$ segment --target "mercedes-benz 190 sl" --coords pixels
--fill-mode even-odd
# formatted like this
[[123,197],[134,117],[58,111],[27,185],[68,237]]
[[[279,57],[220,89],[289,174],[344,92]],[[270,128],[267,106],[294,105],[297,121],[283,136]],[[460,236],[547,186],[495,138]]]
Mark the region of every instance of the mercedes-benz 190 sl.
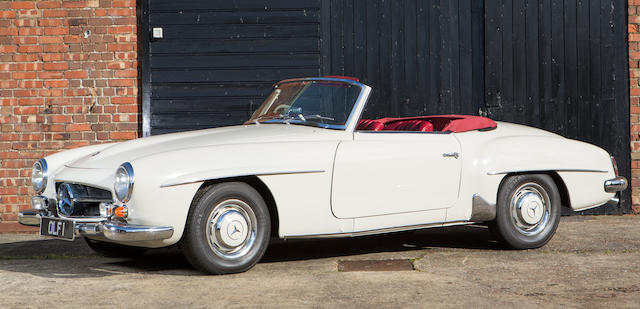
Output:
[[106,255],[138,255],[146,249],[178,245],[193,266],[207,273],[222,274],[247,271],[261,259],[272,237],[284,238],[346,237],[465,224],[487,224],[506,246],[517,249],[535,248],[545,245],[556,232],[562,206],[577,211],[616,201],[617,192],[627,188],[627,180],[618,174],[615,159],[601,148],[542,130],[476,116],[444,115],[373,119],[361,119],[372,89],[351,77],[295,78],[281,81],[248,121],[241,125],[153,136],[124,142],[83,147],[54,154],[37,161],[33,167],[32,181],[36,194],[31,200],[33,209],[19,213],[20,223],[40,225],[41,235],[71,240],[81,235],[92,249]]

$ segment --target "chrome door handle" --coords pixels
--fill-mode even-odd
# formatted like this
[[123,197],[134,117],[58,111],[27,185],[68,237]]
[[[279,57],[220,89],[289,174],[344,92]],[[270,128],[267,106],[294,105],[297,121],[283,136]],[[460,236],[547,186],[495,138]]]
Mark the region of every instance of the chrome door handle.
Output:
[[457,152],[454,152],[450,153],[443,153],[442,156],[445,157],[452,157],[456,159],[458,159],[459,155],[459,153]]

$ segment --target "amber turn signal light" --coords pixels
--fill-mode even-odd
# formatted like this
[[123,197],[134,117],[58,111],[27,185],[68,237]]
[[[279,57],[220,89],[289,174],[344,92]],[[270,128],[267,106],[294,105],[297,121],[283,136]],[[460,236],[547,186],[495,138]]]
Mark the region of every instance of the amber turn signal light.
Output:
[[126,206],[119,206],[121,207],[117,207],[114,212],[115,216],[123,218],[126,218],[128,215],[128,210]]

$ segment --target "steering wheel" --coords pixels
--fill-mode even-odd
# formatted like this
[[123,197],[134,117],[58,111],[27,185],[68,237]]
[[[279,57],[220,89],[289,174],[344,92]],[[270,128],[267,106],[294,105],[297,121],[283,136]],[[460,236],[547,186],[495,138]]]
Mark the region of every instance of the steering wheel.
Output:
[[[285,111],[290,108],[290,105],[284,104],[279,104],[273,111],[274,113],[281,114]],[[284,110],[283,111],[283,112],[279,112],[280,109]]]

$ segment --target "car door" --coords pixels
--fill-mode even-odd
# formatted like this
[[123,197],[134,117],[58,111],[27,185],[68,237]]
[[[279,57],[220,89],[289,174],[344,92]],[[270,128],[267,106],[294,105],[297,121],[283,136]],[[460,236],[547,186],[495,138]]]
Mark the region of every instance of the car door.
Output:
[[333,172],[331,201],[333,214],[339,218],[353,218],[412,212],[452,207],[458,198],[461,171],[460,144],[453,134],[439,133],[367,131],[354,133],[354,140],[341,142],[337,148]]

